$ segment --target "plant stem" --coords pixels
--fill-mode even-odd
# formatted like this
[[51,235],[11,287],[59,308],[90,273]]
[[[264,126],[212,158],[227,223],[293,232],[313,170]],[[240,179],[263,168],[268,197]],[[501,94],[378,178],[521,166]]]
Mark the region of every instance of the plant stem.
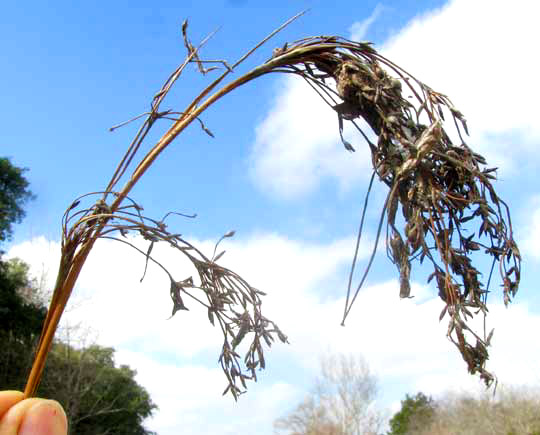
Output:
[[[51,348],[56,330],[79,275],[95,242],[100,236],[103,229],[111,217],[106,217],[101,219],[93,234],[83,242],[79,249],[69,255],[70,250],[66,248],[67,244],[73,243],[76,249],[77,241],[68,240],[66,245],[62,247],[62,257],[57,280],[48,312],[45,320],[33,363],[24,392],[25,399],[31,397],[36,393],[46,361],[47,356]],[[228,71],[203,90],[190,104],[183,114],[168,130],[142,160],[136,168],[130,178],[110,206],[110,214],[113,215],[138,181],[159,155],[187,126],[211,105],[230,92],[244,84],[260,76],[269,72],[277,65],[292,57],[296,54],[296,50],[278,59],[274,59],[254,69],[220,89],[197,107],[198,103],[221,82],[230,71]],[[238,61],[234,66],[239,64],[264,42],[304,13],[304,11],[289,20],[264,39]]]
[[61,262],[58,278],[48,312],[45,321],[32,367],[25,387],[24,394],[24,399],[34,396],[38,387],[45,364],[47,356],[50,350],[56,330],[80,272],[97,237],[90,239],[84,244],[76,255],[67,275],[64,280],[62,278],[65,274],[63,270],[66,264]]

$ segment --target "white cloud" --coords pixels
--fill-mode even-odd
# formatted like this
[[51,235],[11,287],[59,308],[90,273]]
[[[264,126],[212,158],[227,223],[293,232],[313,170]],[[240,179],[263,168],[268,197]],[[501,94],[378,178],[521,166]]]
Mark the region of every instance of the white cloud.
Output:
[[29,240],[12,247],[7,254],[7,258],[19,257],[24,259],[31,267],[31,273],[38,283],[43,283],[43,285],[49,289],[53,288],[59,263],[60,244],[49,240],[42,236]]
[[[276,99],[269,113],[256,130],[256,141],[250,157],[250,172],[253,180],[260,188],[272,195],[286,199],[292,199],[309,193],[316,189],[323,178],[333,178],[339,181],[341,189],[347,189],[357,180],[367,178],[369,173],[370,158],[362,141],[351,140],[357,151],[352,154],[345,150],[339,139],[337,115],[311,88],[308,84],[298,77],[285,77],[278,80],[276,84],[279,88]],[[349,138],[354,132],[347,128],[346,134]]]
[[[360,294],[344,328],[339,325],[343,311],[345,275],[354,244],[353,237],[327,244],[307,244],[274,234],[264,234],[245,239],[227,241],[224,262],[268,294],[263,300],[263,312],[269,318],[276,321],[289,337],[291,345],[275,345],[268,353],[268,368],[237,404],[221,394],[225,381],[216,361],[221,342],[218,330],[208,325],[205,314],[188,301],[191,311],[181,313],[166,321],[171,309],[167,281],[156,267],[149,268],[147,279],[139,284],[144,259],[119,245],[107,242],[97,243],[82,274],[76,291],[83,303],[68,313],[67,319],[81,321],[98,331],[100,344],[114,346],[117,350],[117,362],[128,364],[138,371],[137,378],[148,390],[160,409],[148,423],[149,427],[164,434],[243,433],[271,433],[271,423],[299,401],[310,377],[317,375],[319,354],[326,352],[357,352],[363,354],[381,381],[381,402],[388,405],[409,393],[421,390],[428,394],[438,394],[448,389],[475,386],[479,382],[466,373],[466,367],[457,351],[445,337],[447,323],[437,321],[443,303],[427,287],[413,283],[413,299],[400,300],[397,281],[393,280],[368,286]],[[535,378],[535,369],[540,361],[540,348],[530,345],[530,338],[525,332],[540,329],[540,316],[533,314],[525,304],[517,303],[507,309],[497,302],[491,305],[488,326],[496,328],[490,364],[503,383],[518,383]],[[25,243],[13,247],[9,254],[16,254],[39,268],[43,261],[37,254],[39,246],[48,246],[42,238],[33,243]],[[179,264],[166,249],[155,248],[155,252],[169,267]],[[178,279],[192,273],[186,265],[177,266]],[[209,240],[196,243],[207,251],[214,245]],[[365,261],[367,249],[362,247],[362,257]],[[55,257],[48,252],[46,260]]]
[[522,254],[528,256],[536,261],[540,261],[540,251],[537,246],[540,246],[540,195],[531,200],[529,207],[525,207],[527,215],[525,218],[524,228],[521,232],[521,239],[518,245],[522,247]]
[[[526,0],[511,2],[484,0],[478,1],[456,0],[448,3],[445,7],[417,17],[379,48],[383,54],[436,90],[445,93],[466,116],[471,134],[469,144],[487,157],[490,164],[505,170],[516,168],[516,156],[518,152],[527,152],[528,163],[539,161],[533,152],[540,136],[536,105],[540,97],[540,86],[536,86],[534,74],[540,67],[536,46],[539,35],[536,22],[540,12],[539,3]],[[367,148],[360,137],[352,143],[358,144],[356,154],[347,155],[340,144],[335,115],[304,82],[287,77],[278,80],[279,89],[275,102],[262,122],[257,128],[251,163],[251,173],[257,185],[274,196],[291,199],[312,193],[324,179],[336,180],[342,190],[369,174],[370,164]],[[352,39],[363,39],[368,27],[382,11],[379,6],[368,19],[351,25]]]

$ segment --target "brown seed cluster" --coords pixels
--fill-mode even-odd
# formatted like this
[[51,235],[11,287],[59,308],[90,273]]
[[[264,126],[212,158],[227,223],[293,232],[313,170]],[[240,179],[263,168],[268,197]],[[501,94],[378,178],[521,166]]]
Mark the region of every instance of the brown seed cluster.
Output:
[[[475,264],[482,252],[492,259],[492,272],[496,264],[501,277],[504,301],[508,303],[516,293],[520,277],[520,254],[513,237],[508,207],[496,192],[492,184],[495,169],[485,168],[486,161],[465,143],[463,135],[468,133],[466,120],[445,95],[436,92],[376,52],[369,43],[359,43],[335,37],[317,37],[290,44],[287,50],[292,61],[288,68],[305,79],[338,114],[340,135],[346,148],[353,151],[354,147],[342,137],[343,120],[351,121],[364,136],[370,148],[374,173],[389,189],[380,219],[377,241],[385,218],[387,254],[399,271],[400,297],[409,297],[412,263],[428,261],[433,269],[428,281],[434,280],[445,306],[439,318],[449,315],[448,336],[460,351],[471,373],[478,373],[488,386],[495,378],[485,368],[492,333],[479,335],[467,324],[477,313],[487,314],[487,298],[491,271],[486,282]],[[443,127],[445,116],[452,120],[457,130],[458,142],[454,143]],[[372,143],[356,123],[355,119],[363,119],[377,137],[377,143]],[[369,269],[371,260],[353,298],[347,297],[344,320],[348,314]],[[468,343],[472,338],[476,341],[474,347]],[[404,93],[411,94],[412,99],[403,97]],[[280,60],[288,57],[281,53]]]

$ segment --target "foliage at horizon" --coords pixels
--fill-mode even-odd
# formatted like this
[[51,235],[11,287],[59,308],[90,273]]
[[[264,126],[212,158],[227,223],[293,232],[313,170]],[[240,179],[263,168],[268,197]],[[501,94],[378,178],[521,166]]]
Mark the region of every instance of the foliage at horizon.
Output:
[[474,395],[466,392],[456,393],[446,393],[435,400],[419,392],[414,397],[407,395],[401,403],[402,407],[390,420],[391,431],[386,435],[460,435],[471,434],[516,435],[526,434],[533,435],[540,435],[540,387],[536,386],[499,386],[495,395],[489,392]]

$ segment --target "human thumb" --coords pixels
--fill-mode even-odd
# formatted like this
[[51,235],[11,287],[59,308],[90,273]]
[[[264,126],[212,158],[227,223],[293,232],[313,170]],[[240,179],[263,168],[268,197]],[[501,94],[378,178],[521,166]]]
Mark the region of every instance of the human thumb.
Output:
[[[16,403],[1,416],[0,423],[0,435],[67,435],[67,420],[66,415],[60,404],[57,401],[34,398],[23,400]],[[6,401],[16,402],[21,399],[15,394],[22,396],[22,393],[14,392],[4,392],[2,398]]]
[[58,402],[51,400],[40,400],[31,406],[24,415],[22,423],[19,430],[18,435],[67,435],[67,420],[65,412]]

